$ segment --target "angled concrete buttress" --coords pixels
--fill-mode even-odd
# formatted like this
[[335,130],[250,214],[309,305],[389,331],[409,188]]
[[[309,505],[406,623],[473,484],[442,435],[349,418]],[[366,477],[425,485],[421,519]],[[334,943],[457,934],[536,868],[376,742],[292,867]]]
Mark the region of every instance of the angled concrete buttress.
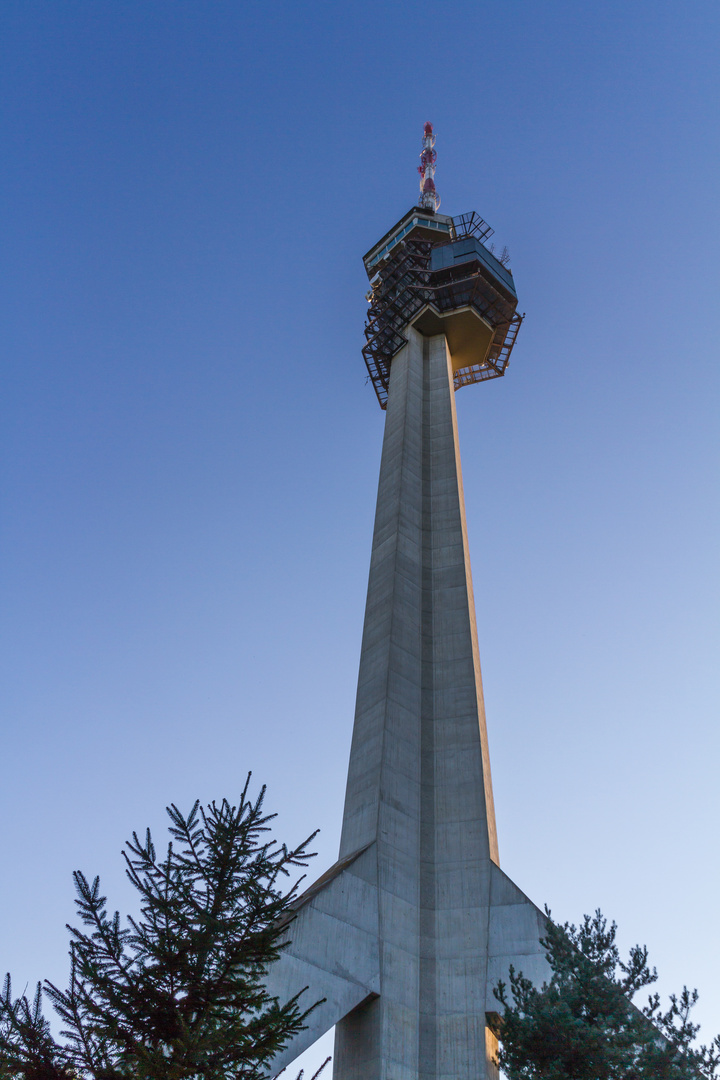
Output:
[[408,324],[403,333],[408,341],[392,359],[353,735],[339,862],[304,895],[287,933],[292,944],[270,974],[269,989],[283,1000],[306,985],[308,999],[328,999],[310,1018],[310,1025],[274,1063],[276,1072],[336,1024],[334,1080],[478,1080],[497,1076],[486,1014],[497,1009],[492,989],[511,964],[538,982],[550,975],[541,946],[544,916],[502,872],[499,865],[456,424],[453,363],[445,334],[425,336]]

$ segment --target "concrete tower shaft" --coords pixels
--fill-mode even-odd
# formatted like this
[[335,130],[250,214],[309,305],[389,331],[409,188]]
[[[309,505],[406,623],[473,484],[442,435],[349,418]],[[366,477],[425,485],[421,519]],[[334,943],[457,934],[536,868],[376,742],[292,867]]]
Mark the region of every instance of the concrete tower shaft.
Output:
[[512,965],[538,980],[548,974],[540,941],[544,917],[499,868],[455,411],[453,359],[444,334],[427,336],[406,325],[407,342],[392,360],[351,753],[339,861],[299,901],[297,916],[289,929],[290,947],[270,974],[269,988],[282,999],[308,985],[310,997],[327,999],[310,1017],[310,1026],[277,1061],[279,1069],[336,1023],[334,1080],[478,1080],[496,1076],[487,1015],[495,1010],[493,987]]
[[341,1022],[336,1029],[335,1076],[340,1080],[394,1077],[483,1076],[488,1057],[486,1030],[487,940],[493,865],[498,861],[495,822],[457,439],[451,359],[444,334],[427,338],[408,327],[408,343],[394,359],[392,367],[340,858],[371,843],[382,947],[379,959],[381,994]]
[[[453,805],[463,821],[476,823],[478,852],[497,861],[497,846],[471,576],[467,540],[452,375],[452,358],[444,335],[425,337],[412,327],[407,329],[409,341],[393,361],[383,448],[340,857],[344,857],[378,838],[406,834],[406,816],[422,819],[423,787],[434,791],[449,814]],[[465,755],[473,783],[463,790],[452,770],[422,770],[433,755]],[[441,721],[451,715],[452,726],[444,731]]]

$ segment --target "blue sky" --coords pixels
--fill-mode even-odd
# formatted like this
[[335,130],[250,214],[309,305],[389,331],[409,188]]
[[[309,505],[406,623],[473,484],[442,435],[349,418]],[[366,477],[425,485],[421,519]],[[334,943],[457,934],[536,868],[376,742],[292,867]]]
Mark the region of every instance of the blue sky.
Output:
[[435,123],[442,212],[478,211],[508,246],[525,319],[507,378],[458,393],[464,475],[503,867],[533,899],[569,919],[600,906],[620,923],[622,942],[647,941],[666,990],[697,984],[707,1036],[720,1028],[718,894],[718,236],[720,11],[714,0],[634,2],[261,3],[6,1],[0,13],[3,382],[2,419],[2,861],[7,878],[0,921],[0,966],[23,982],[65,975],[66,921],[72,917],[71,870],[97,871],[120,907],[129,903],[118,852],[132,828],[163,827],[163,806],[237,794],[248,768],[264,783],[288,841],[321,826],[317,874],[335,859],[349,746],[383,420],[360,358],[366,281],[360,256],[413,204],[422,123]]

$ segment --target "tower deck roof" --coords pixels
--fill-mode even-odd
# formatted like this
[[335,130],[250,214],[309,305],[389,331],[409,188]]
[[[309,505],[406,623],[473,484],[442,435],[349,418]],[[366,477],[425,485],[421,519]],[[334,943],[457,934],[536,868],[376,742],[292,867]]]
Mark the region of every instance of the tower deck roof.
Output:
[[437,214],[416,206],[410,209],[362,258],[369,277],[373,276],[373,267],[389,254],[396,244],[414,229],[419,231],[423,238],[434,238],[438,235],[446,234],[449,239],[452,229],[452,217]]

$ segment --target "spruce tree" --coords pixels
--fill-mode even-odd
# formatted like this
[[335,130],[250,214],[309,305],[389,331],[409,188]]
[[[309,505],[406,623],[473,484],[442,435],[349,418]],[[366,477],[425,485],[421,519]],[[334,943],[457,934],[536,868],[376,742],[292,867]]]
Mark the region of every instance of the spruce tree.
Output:
[[550,981],[538,988],[511,967],[509,994],[507,984],[500,982],[494,992],[503,1010],[491,1022],[500,1043],[498,1063],[508,1080],[698,1080],[717,1076],[720,1065],[720,1037],[709,1047],[696,1045],[699,1028],[689,1017],[699,996],[685,987],[680,995],[672,995],[664,1011],[658,994],[651,994],[642,1009],[631,1003],[637,993],[657,981],[657,970],[649,968],[647,948],[635,945],[623,962],[616,941],[616,923],[609,925],[600,911],[585,917],[581,926],[555,924],[549,913],[543,944],[552,973]]
[[[70,979],[66,990],[46,981],[31,1001],[24,995],[13,1000],[9,975],[0,1002],[0,1078],[10,1080],[261,1080],[276,1053],[301,1029],[315,1003],[304,994],[285,1002],[270,997],[264,987],[264,975],[283,949],[281,939],[298,892],[298,883],[282,888],[289,874],[306,865],[313,835],[292,851],[268,837],[270,817],[263,810],[265,788],[254,801],[248,797],[249,776],[238,805],[197,802],[186,816],[174,804],[168,808],[171,840],[163,858],[158,858],[149,829],[142,841],[135,832],[123,851],[127,875],[139,895],[139,913],[122,923],[117,911],[111,917],[97,877],[91,882],[79,871],[74,873],[80,927],[70,927]],[[42,1011],[42,996],[48,996],[60,1021],[61,1033],[56,1039]]]

